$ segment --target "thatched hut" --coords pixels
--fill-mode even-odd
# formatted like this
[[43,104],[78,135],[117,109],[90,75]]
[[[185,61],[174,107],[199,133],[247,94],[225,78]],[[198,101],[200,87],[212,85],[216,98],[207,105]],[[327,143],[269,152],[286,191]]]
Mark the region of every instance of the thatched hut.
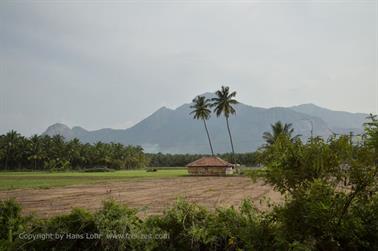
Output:
[[232,174],[234,173],[235,165],[228,162],[218,157],[217,157],[211,156],[213,157],[203,157],[195,161],[190,163],[186,166],[188,169],[188,173],[191,175],[218,176],[222,176]]

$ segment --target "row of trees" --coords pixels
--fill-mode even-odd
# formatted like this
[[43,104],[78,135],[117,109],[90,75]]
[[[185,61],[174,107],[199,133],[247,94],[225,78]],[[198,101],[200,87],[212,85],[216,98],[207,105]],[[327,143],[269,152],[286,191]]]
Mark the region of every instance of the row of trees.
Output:
[[113,143],[107,144],[99,142],[95,144],[83,144],[77,139],[73,139],[69,141],[65,141],[63,137],[58,135],[51,137],[46,135],[42,136],[34,135],[29,138],[22,136],[15,131],[11,131],[4,135],[0,135],[0,170],[14,170],[19,169],[42,170],[54,170],[91,168],[96,167],[106,167],[116,169],[127,169],[143,167],[145,164],[145,158],[142,147],[136,146],[125,146],[121,144],[117,144]]

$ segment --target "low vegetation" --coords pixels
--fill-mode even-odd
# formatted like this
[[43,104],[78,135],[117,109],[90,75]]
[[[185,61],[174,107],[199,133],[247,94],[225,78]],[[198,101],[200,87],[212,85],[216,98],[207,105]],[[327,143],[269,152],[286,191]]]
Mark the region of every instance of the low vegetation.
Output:
[[74,171],[58,172],[4,172],[0,172],[0,190],[24,188],[47,188],[71,185],[88,184],[112,182],[119,181],[127,181],[131,179],[160,178],[178,177],[187,175],[186,169],[180,168],[172,168],[168,170],[159,170],[156,172],[148,172],[145,170],[126,170],[106,172],[83,172]]

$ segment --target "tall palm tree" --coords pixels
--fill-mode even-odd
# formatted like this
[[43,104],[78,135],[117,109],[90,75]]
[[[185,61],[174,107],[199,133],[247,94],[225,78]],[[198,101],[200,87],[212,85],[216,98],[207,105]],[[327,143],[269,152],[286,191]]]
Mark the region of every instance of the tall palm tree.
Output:
[[238,104],[238,101],[233,98],[237,95],[235,91],[230,93],[228,85],[227,87],[223,86],[222,85],[221,90],[216,91],[216,97],[212,98],[213,104],[210,106],[215,107],[214,111],[218,117],[223,114],[225,117],[229,136],[232,150],[233,157],[233,159],[235,154],[234,149],[234,147],[231,133],[229,125],[229,116],[234,114],[237,112],[236,111],[233,106],[234,105]]
[[280,135],[287,135],[292,142],[302,135],[295,135],[293,138],[292,134],[294,133],[294,130],[291,123],[286,123],[284,124],[280,121],[279,121],[274,124],[271,125],[272,130],[272,134],[271,132],[265,132],[263,133],[263,137],[267,144],[267,145],[271,145],[274,144]]
[[214,157],[214,153],[212,145],[207,126],[206,121],[210,118],[211,110],[209,109],[211,105],[209,99],[207,99],[203,96],[197,96],[193,101],[194,104],[190,107],[194,110],[189,114],[194,114],[194,119],[200,120],[199,119],[203,120],[204,125],[207,135],[212,155]]

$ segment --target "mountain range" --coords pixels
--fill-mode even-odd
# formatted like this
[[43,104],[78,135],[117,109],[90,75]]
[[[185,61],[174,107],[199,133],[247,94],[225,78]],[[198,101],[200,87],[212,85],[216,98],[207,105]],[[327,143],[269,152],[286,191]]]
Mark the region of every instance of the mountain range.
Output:
[[[42,135],[61,135],[67,139],[77,138],[84,143],[107,142],[116,142],[129,145],[141,145],[146,152],[181,153],[201,153],[206,154],[210,152],[205,130],[201,121],[194,120],[190,114],[191,102],[174,109],[162,107],[146,118],[128,129],[103,129],[91,131],[78,127],[71,128],[66,125],[59,123],[50,126]],[[263,132],[270,130],[270,125],[279,120],[286,123],[292,123],[296,134],[302,135],[302,139],[306,140],[311,134],[325,138],[335,133],[362,133],[362,126],[368,114],[335,111],[317,106],[313,104],[306,104],[290,107],[261,108],[239,103],[236,107],[236,115],[230,117],[230,125],[236,152],[252,152],[264,144],[262,137]],[[214,113],[208,121],[208,126],[215,153],[230,152],[230,146],[224,117],[217,118]],[[215,95],[211,93],[204,93],[206,97],[210,98]]]

